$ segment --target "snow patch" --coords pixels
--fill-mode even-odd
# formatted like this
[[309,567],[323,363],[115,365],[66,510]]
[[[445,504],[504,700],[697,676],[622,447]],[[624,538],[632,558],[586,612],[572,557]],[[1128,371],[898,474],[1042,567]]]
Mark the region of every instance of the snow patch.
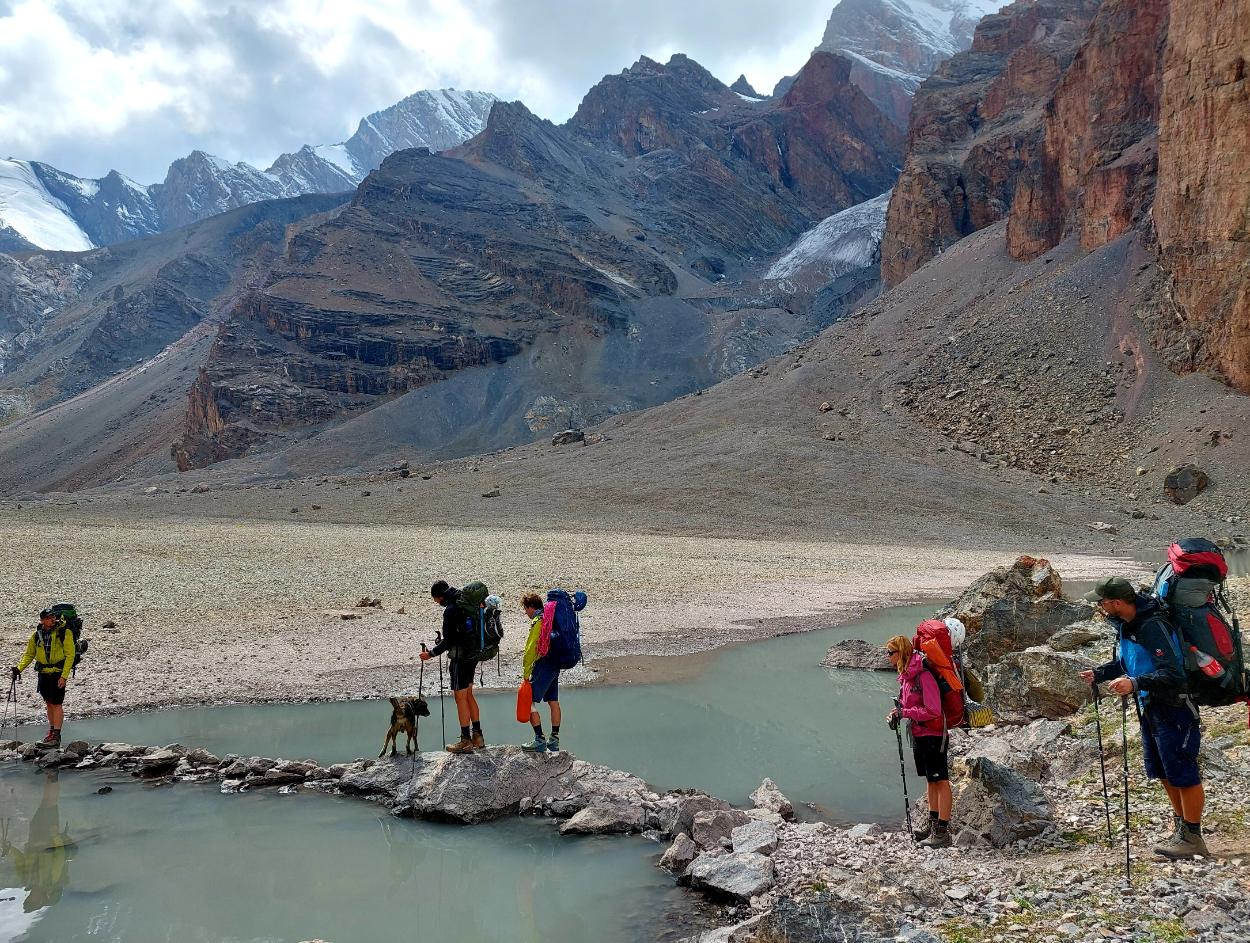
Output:
[[81,251],[92,249],[94,245],[84,231],[80,228],[65,204],[51,195],[35,173],[29,161],[11,160],[0,160],[0,225],[8,226],[33,245],[48,250]]
[[873,264],[884,233],[886,212],[892,190],[878,196],[828,217],[802,235],[787,252],[770,267],[764,276],[766,280],[790,279],[813,270],[827,280]]
[[337,168],[350,178],[355,179],[363,179],[363,175],[358,168],[356,162],[343,144],[317,146],[312,149],[314,154]]
[[747,95],[743,93],[735,91],[734,94],[744,101],[755,103],[766,101],[766,98]]

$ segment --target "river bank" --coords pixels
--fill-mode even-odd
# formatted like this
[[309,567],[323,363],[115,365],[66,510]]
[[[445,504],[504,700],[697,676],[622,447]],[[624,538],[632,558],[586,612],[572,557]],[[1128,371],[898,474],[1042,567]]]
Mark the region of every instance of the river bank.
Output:
[[[571,683],[647,679],[675,671],[675,664],[646,656],[686,655],[799,630],[834,626],[869,608],[950,596],[982,572],[1013,559],[1013,552],[877,544],[713,539],[632,534],[568,533],[328,523],[74,517],[72,507],[55,511],[15,511],[0,522],[0,539],[9,551],[0,567],[0,646],[16,661],[38,610],[54,601],[72,600],[85,615],[92,653],[72,683],[69,705],[73,717],[108,714],[146,708],[245,702],[286,702],[374,698],[416,691],[419,643],[432,640],[439,614],[426,589],[435,579],[484,579],[509,607],[500,673],[492,665],[486,685],[515,687],[526,626],[516,603],[524,592],[559,584],[587,588],[591,602],[583,620],[588,664],[571,675]],[[1059,554],[1053,561],[1072,580],[1134,570],[1124,559]],[[30,686],[23,686],[22,720],[37,721],[41,713]],[[380,607],[357,606],[364,598],[381,600]]]

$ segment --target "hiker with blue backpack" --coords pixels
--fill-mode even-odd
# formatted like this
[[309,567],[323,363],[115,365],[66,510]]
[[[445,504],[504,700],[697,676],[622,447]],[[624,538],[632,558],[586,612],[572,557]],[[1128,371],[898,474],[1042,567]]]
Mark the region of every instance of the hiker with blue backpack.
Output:
[[1125,699],[1135,696],[1142,736],[1144,768],[1148,778],[1161,780],[1174,812],[1174,832],[1152,850],[1167,858],[1190,858],[1209,855],[1202,833],[1201,821],[1205,799],[1198,759],[1201,741],[1198,707],[1189,696],[1186,669],[1179,636],[1165,608],[1151,594],[1139,593],[1127,579],[1115,576],[1098,584],[1086,597],[1116,627],[1117,637],[1113,660],[1080,675],[1090,685],[1106,684],[1109,690]]
[[[560,753],[560,736],[562,713],[559,701],[559,678],[562,671],[573,667],[581,661],[580,619],[577,614],[585,608],[587,598],[584,592],[579,591],[571,595],[562,589],[551,589],[544,603],[536,593],[523,598],[523,607],[531,622],[523,662],[522,697],[527,697],[531,705],[528,717],[534,733],[533,739],[521,748],[532,753]],[[548,704],[551,722],[551,735],[545,737],[537,705],[544,702]],[[522,720],[524,711],[518,708],[518,720]]]

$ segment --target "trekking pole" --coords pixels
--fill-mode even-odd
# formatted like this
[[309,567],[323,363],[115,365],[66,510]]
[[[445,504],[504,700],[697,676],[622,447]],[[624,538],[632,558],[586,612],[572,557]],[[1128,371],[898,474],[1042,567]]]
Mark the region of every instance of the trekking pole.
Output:
[[1109,792],[1106,773],[1105,758],[1100,713],[1100,692],[1096,682],[1091,684],[1095,707],[1095,716],[1097,733],[1101,776],[1108,841],[1109,848],[1114,842],[1109,807]]
[[17,709],[17,703],[16,692],[17,676],[12,676],[9,690],[7,694],[3,712],[0,716],[0,730],[7,729],[8,725],[9,708],[12,704],[12,714],[13,724],[16,729]]
[[446,746],[445,717],[445,691],[443,678],[444,676],[442,659],[440,654],[439,660],[440,682],[440,712],[442,735],[442,741]]
[[[425,660],[419,658],[419,682],[418,699],[423,701],[423,681]],[[416,742],[417,753],[420,753],[419,738],[419,716],[414,716],[414,733],[416,733]],[[412,758],[410,772],[410,777],[415,777],[415,769],[416,753],[414,753]],[[426,652],[426,645],[422,642],[421,647],[422,652]]]
[[1129,827],[1129,774],[1127,748],[1127,696],[1121,696],[1122,720],[1122,757],[1125,835],[1125,867],[1126,887],[1131,885],[1131,853]]
[[907,784],[907,778],[900,727],[901,717],[893,727],[896,736],[900,765],[900,773],[902,778],[905,809],[905,820],[909,836],[915,841],[910,810],[910,801]]

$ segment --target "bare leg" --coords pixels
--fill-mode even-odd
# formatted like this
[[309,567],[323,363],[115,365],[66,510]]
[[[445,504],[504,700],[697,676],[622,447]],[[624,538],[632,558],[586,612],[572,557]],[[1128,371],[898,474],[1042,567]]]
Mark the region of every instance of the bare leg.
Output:
[[453,692],[456,706],[459,723],[460,727],[465,727],[469,726],[471,721],[470,706],[470,699],[472,695],[471,687]]
[[541,724],[541,718],[539,713],[536,709],[532,709],[530,715],[530,723],[532,727],[538,728]]
[[938,792],[938,783],[930,782],[926,782],[926,798],[929,810],[932,812],[936,812],[940,815]]
[[51,726],[58,730],[63,727],[64,710],[63,705],[50,705],[48,707],[48,714]]
[[548,701],[551,718],[552,727],[561,725],[561,709],[558,701]]
[[1183,820],[1192,823],[1200,823],[1205,803],[1205,794],[1203,785],[1200,783],[1189,787],[1171,787],[1177,790],[1183,811]]
[[[1163,779],[1162,783],[1176,816],[1183,816],[1182,790],[1173,786],[1167,781]],[[1197,788],[1201,789],[1201,785]]]
[[936,808],[940,820],[950,822],[953,803],[952,791],[949,781],[942,781],[931,785],[935,788],[937,805],[930,808]]
[[[471,685],[466,691],[467,695],[467,700],[470,713],[470,719],[474,722],[480,722],[480,710],[474,694],[474,690]],[[462,719],[462,724],[465,722]]]

